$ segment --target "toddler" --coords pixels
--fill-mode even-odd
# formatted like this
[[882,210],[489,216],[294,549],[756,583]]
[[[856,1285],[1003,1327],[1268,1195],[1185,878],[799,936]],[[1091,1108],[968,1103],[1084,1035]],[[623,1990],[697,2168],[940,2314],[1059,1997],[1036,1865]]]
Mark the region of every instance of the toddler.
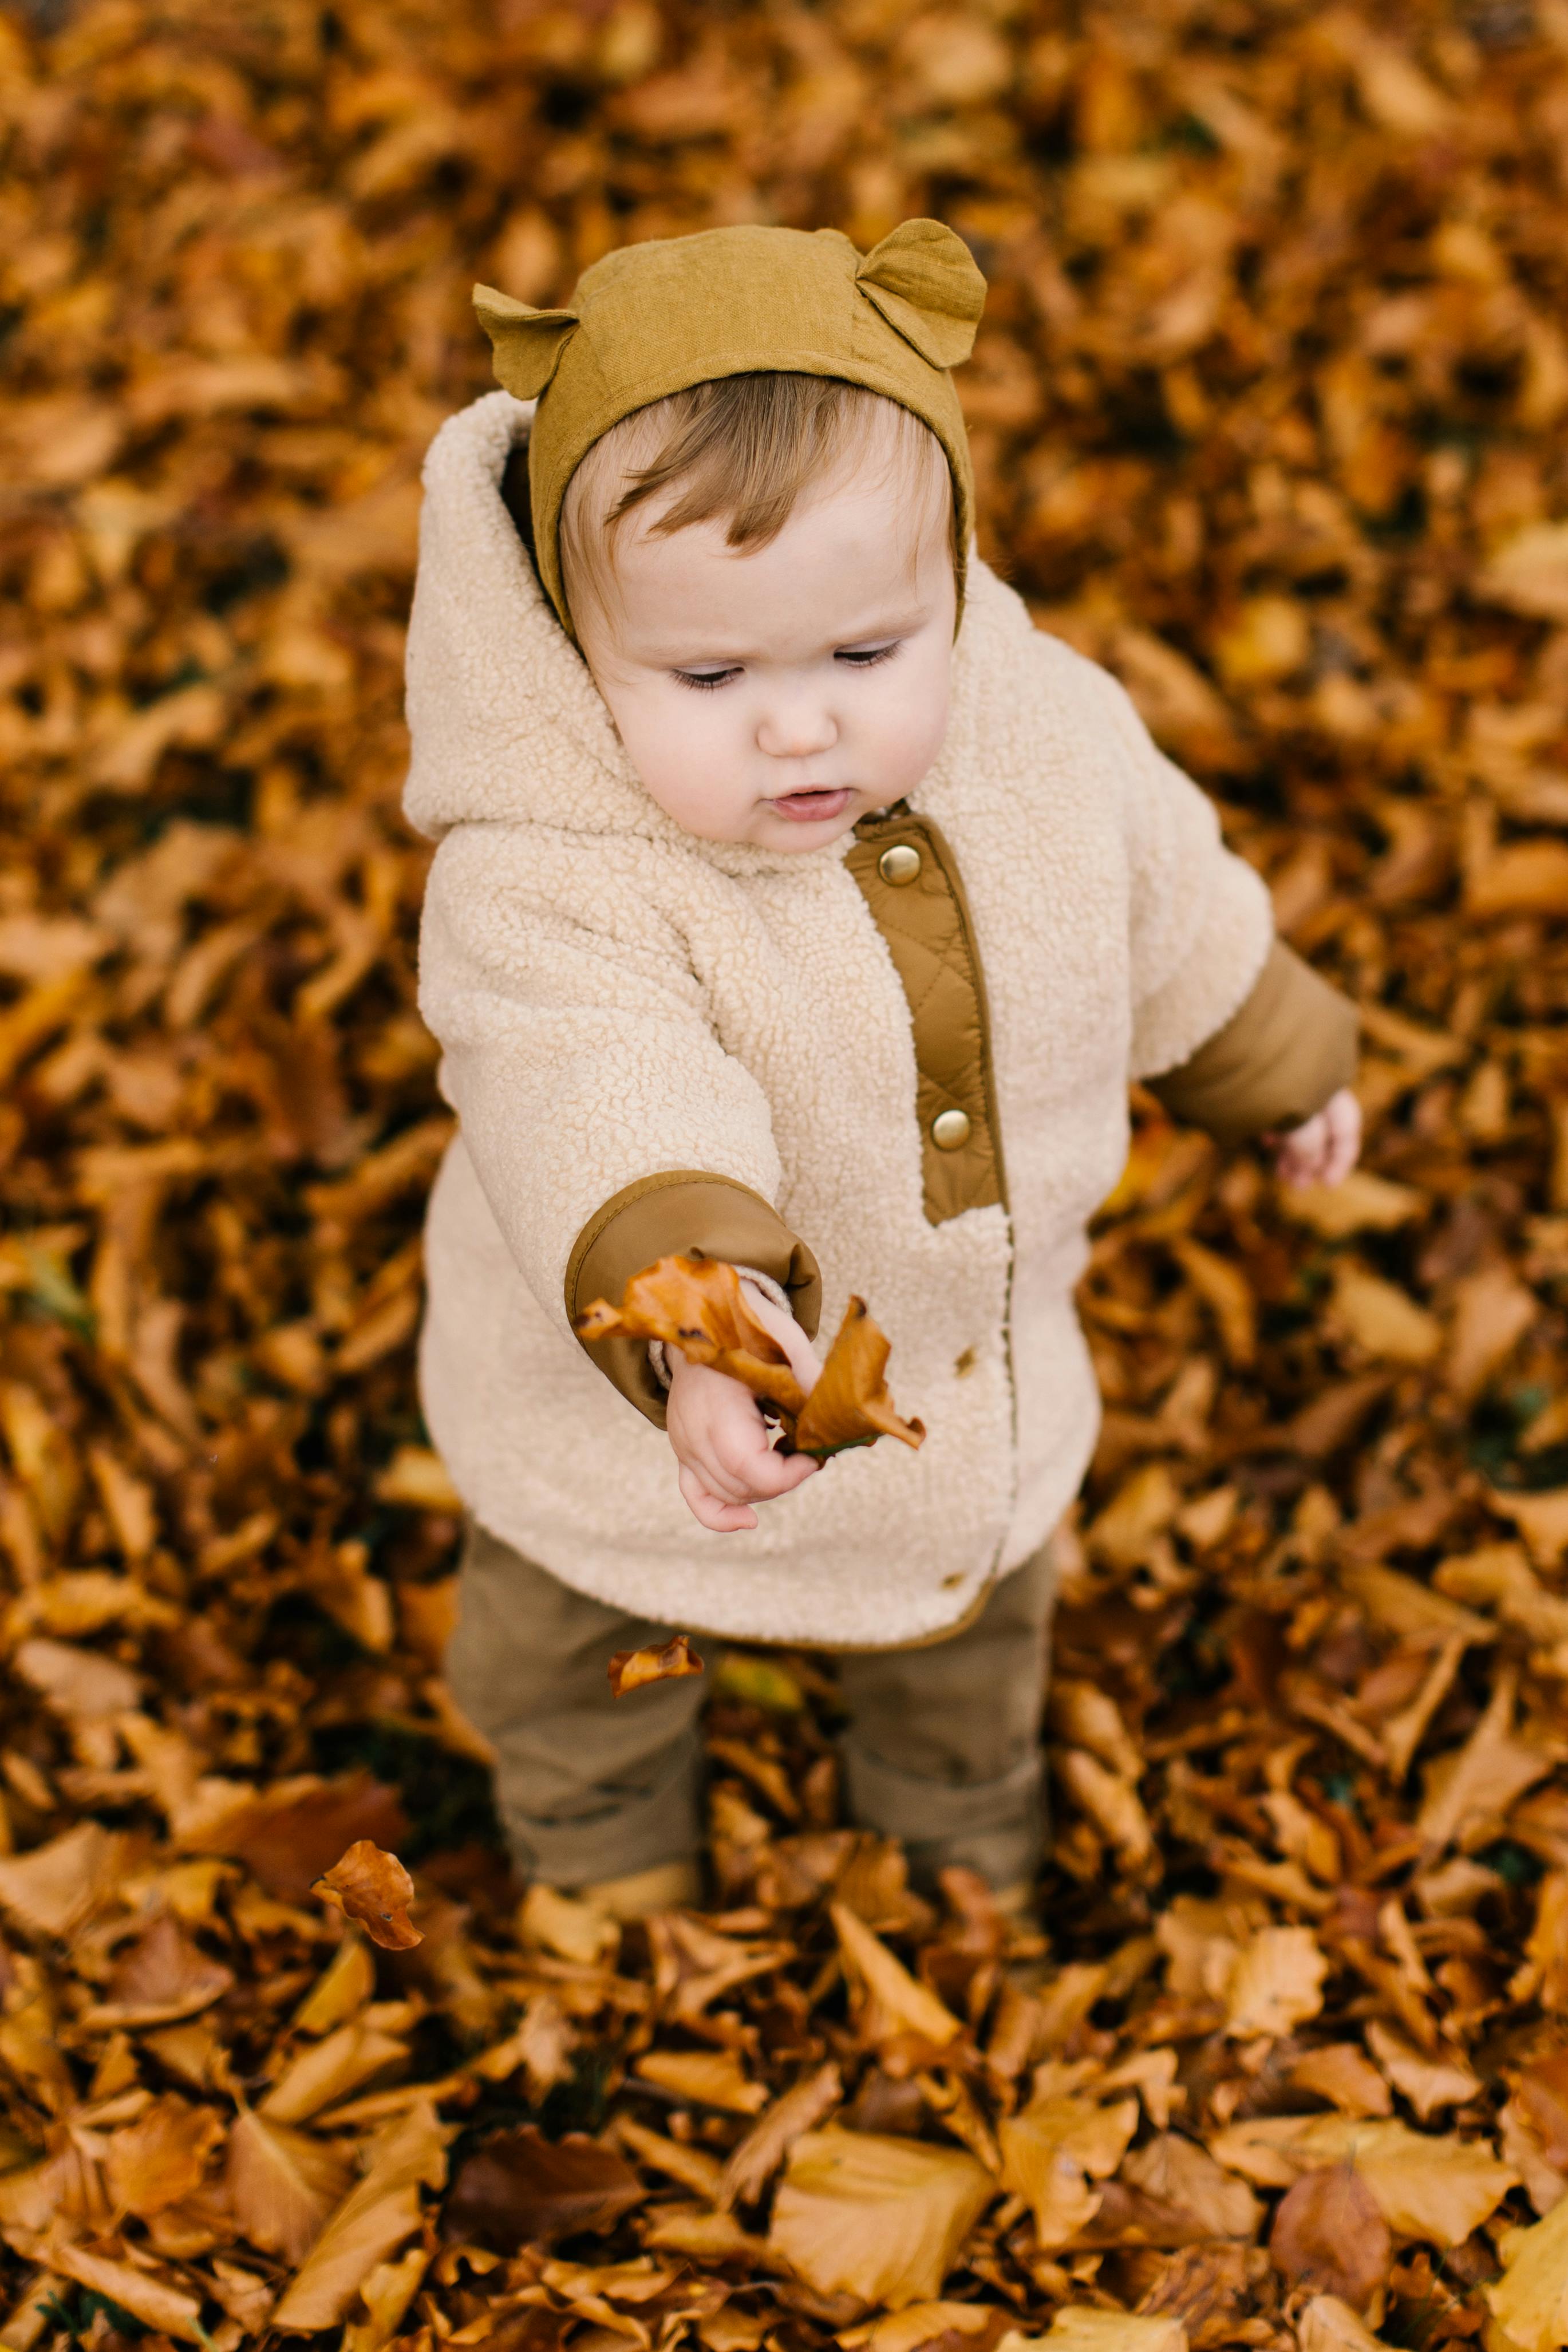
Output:
[[[500,1809],[521,1864],[623,1916],[698,1895],[700,1679],[610,1696],[608,1657],[681,1629],[840,1652],[845,1800],[855,1821],[905,1842],[916,1883],[962,1862],[1018,1904],[1038,1861],[1051,1533],[1091,1458],[1099,1400],[1071,1301],[1089,1221],[1125,1160],[1130,1078],[1225,1142],[1275,1134],[1288,1177],[1337,1181],[1358,1150],[1352,1009],[1278,943],[1261,880],[1222,846],[1211,804],[1155,748],[1117,682],[1044,633],[974,551],[970,462],[950,369],[968,354],[986,289],[967,248],[939,223],[910,222],[863,256],[841,234],[744,226],[617,250],[585,272],[568,309],[538,310],[482,287],[475,296],[503,386],[447,423],[430,453],[408,665],[412,821],[438,841],[423,916],[421,999],[460,1125],[430,1202],[422,1378],[428,1423],[471,1516],[449,1675],[458,1702],[496,1745]],[[697,1249],[737,1266],[805,1384],[854,1290],[890,1335],[895,1401],[929,1433],[919,1454],[887,1444],[817,1463],[778,1454],[753,1398],[724,1375],[624,1340],[580,1344],[575,1318],[657,1257]]]

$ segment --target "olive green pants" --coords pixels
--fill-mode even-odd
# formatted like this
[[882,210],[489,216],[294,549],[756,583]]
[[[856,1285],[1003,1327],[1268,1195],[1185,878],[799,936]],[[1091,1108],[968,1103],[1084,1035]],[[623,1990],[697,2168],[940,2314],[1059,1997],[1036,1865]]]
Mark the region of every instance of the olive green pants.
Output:
[[[573,1590],[477,1525],[470,1525],[462,1564],[458,1622],[447,1658],[448,1681],[460,1707],[497,1748],[497,1802],[517,1864],[528,1873],[565,1889],[700,1854],[703,1846],[701,1710],[706,1681],[695,1676],[657,1682],[614,1699],[606,1675],[612,1652],[666,1641],[674,1628],[621,1612]],[[944,1865],[966,1864],[1000,1889],[1030,1878],[1039,1860],[1042,1832],[1041,1718],[1055,1577],[1050,1546],[995,1585],[977,1616],[949,1637],[915,1647],[841,1654],[832,1660],[849,1721],[840,1741],[847,1811],[854,1823],[904,1842],[915,1883],[929,1885]]]

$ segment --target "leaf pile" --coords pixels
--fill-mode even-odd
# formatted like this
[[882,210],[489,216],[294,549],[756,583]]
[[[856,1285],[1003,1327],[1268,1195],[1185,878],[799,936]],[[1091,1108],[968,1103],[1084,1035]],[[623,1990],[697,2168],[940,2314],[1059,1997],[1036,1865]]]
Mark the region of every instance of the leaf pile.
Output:
[[[238,2347],[342,2329],[345,2352],[1552,2351],[1568,2336],[1568,28],[1561,0],[1417,0],[1397,13],[1302,0],[82,0],[48,33],[0,15],[0,2183],[8,2347]],[[586,1905],[507,1879],[486,1797],[486,1754],[441,1681],[456,1498],[423,1439],[410,1360],[420,1299],[419,1213],[449,1127],[413,1003],[413,941],[424,865],[395,814],[418,458],[442,417],[488,384],[476,278],[548,304],[624,238],[727,222],[837,223],[863,247],[904,216],[950,219],[992,282],[975,362],[959,378],[976,454],[984,541],[1049,625],[1112,666],[1171,751],[1220,793],[1231,838],[1268,874],[1283,930],[1362,1003],[1365,1171],[1334,1195],[1282,1196],[1249,1155],[1221,1159],[1140,1104],[1128,1171],[1093,1243],[1082,1303],[1109,1402],[1068,1559],[1051,1706],[1054,1852],[1042,1891],[1049,1944],[951,1874],[938,1900],[912,1894],[899,1855],[839,1826],[831,1675],[818,1661],[735,1650],[715,1656],[709,1713],[714,1909],[621,1931]],[[376,1951],[311,1887],[365,1840],[411,1867],[420,1942]]]

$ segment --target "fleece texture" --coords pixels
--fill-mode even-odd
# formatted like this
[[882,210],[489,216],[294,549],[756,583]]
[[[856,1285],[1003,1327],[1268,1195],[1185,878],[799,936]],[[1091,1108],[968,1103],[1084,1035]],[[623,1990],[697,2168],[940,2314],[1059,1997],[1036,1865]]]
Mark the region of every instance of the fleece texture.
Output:
[[[1157,751],[1117,682],[1031,624],[1022,602],[973,556],[946,742],[911,802],[938,825],[963,877],[988,1000],[996,1098],[1009,1201],[926,1222],[911,1017],[893,958],[845,862],[852,840],[795,855],[686,835],[643,792],[587,669],[543,593],[499,495],[502,470],[532,411],[502,391],[452,418],[430,450],[408,658],[409,818],[436,841],[421,944],[421,1009],[442,1045],[441,1084],[461,1121],[430,1203],[422,1379],[426,1418],[457,1488],[478,1521],[577,1590],[651,1618],[751,1638],[874,1648],[935,1634],[965,1616],[990,1580],[1037,1552],[1080,1483],[1098,1430],[1097,1387],[1071,1302],[1091,1214],[1117,1181],[1128,1143],[1127,1083],[1184,1064],[1243,1003],[1269,952],[1271,916],[1260,879],[1224,848],[1206,797]],[[818,1256],[827,1336],[858,1291],[890,1336],[893,1394],[929,1432],[917,1454],[889,1442],[843,1455],[737,1536],[703,1531],[680,1500],[668,1440],[608,1384],[569,1330],[562,1282],[577,1234],[608,1198],[662,1169],[708,1170],[758,1192]]]

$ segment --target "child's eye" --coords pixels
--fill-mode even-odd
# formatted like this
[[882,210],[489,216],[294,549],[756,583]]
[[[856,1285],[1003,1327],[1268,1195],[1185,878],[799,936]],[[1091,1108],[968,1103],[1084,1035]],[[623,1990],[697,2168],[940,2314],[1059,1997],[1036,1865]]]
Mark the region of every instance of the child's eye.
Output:
[[841,650],[836,654],[835,659],[861,668],[868,668],[886,661],[898,653],[902,642],[896,640],[880,647],[870,649]]
[[684,686],[697,691],[714,690],[739,674],[738,668],[733,667],[706,673],[676,669],[672,674],[676,680]]

